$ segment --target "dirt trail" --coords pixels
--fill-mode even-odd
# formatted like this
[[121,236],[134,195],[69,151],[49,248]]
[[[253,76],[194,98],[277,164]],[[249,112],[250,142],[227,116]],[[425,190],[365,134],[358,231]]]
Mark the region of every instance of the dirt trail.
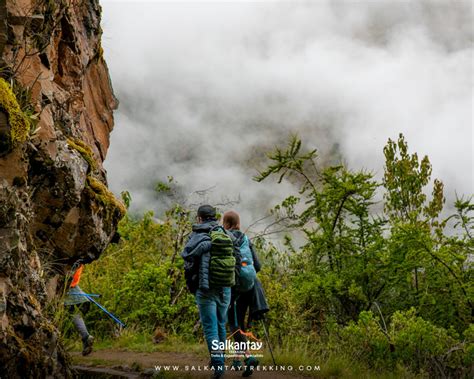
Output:
[[[123,372],[125,377],[139,377],[140,373],[152,374],[162,372],[161,377],[192,378],[208,378],[212,375],[212,370],[206,369],[209,361],[204,358],[192,353],[151,352],[149,353],[126,351],[113,349],[98,350],[86,357],[82,357],[79,352],[72,352],[71,354],[76,365],[83,367],[107,368]],[[268,371],[264,371],[255,371],[251,378],[270,378],[274,379],[303,378],[309,378],[298,372]],[[225,378],[234,378],[241,377],[242,373],[231,370],[225,374]],[[172,366],[179,366],[179,371],[174,371]],[[226,362],[230,366],[231,362]]]

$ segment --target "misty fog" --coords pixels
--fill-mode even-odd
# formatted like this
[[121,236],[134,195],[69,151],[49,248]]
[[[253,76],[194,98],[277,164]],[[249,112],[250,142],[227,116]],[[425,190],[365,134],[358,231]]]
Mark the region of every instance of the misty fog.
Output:
[[244,226],[264,216],[270,208],[294,191],[290,183],[256,182],[251,178],[265,166],[265,153],[277,144],[284,144],[290,133],[298,133],[307,147],[318,148],[322,162],[344,161],[350,168],[371,170],[379,179],[383,173],[383,148],[388,138],[396,139],[400,132],[404,133],[411,150],[430,157],[434,176],[443,180],[449,204],[456,194],[473,194],[472,67],[473,39],[471,3],[454,1],[424,2],[420,1],[312,2],[194,2],[186,3],[103,1],[103,45],[113,85],[121,105],[115,114],[115,128],[111,136],[111,145],[105,164],[111,189],[118,194],[123,190],[131,191],[133,211],[156,210],[159,214],[167,204],[158,199],[154,190],[156,182],[174,176],[181,194],[191,202],[203,200],[193,192],[209,188],[205,200],[215,204],[240,199],[233,208],[242,213]]

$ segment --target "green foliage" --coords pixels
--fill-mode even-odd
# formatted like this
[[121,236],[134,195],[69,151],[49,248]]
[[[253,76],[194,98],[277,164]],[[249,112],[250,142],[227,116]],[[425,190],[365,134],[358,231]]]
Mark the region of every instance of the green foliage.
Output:
[[472,324],[463,332],[465,347],[466,354],[464,358],[464,364],[467,366],[472,365],[470,366],[474,365],[474,324]]
[[[141,330],[150,330],[159,325],[166,328],[166,332],[174,332],[192,336],[192,329],[198,317],[193,297],[186,291],[183,270],[183,261],[178,256],[190,227],[187,213],[177,207],[167,212],[167,218],[163,221],[156,220],[151,212],[145,214],[142,218],[135,220],[127,216],[119,223],[119,233],[122,240],[117,244],[111,244],[101,259],[86,267],[83,277],[83,285],[92,292],[101,294],[103,305],[115,313],[129,325],[139,326]],[[114,324],[95,308],[88,316],[89,321],[97,331],[110,330]]]
[[454,204],[457,212],[452,217],[457,221],[454,225],[455,228],[462,228],[465,233],[464,238],[464,242],[469,243],[470,247],[474,246],[473,238],[474,240],[474,203],[472,197],[465,199],[462,197],[456,199],[455,204]]
[[[454,332],[436,326],[416,315],[416,310],[412,308],[407,311],[396,311],[393,315],[388,331],[384,322],[377,317],[371,312],[361,312],[357,323],[351,321],[347,326],[343,328],[340,334],[341,341],[347,349],[348,353],[357,361],[364,361],[369,367],[380,368],[395,367],[401,364],[415,372],[429,368],[434,375],[441,376],[449,374],[455,377],[468,376],[469,349],[465,343],[458,340],[459,335],[450,335]],[[465,331],[467,332],[473,327],[471,326]]]
[[425,186],[429,183],[431,176],[432,168],[427,155],[420,162],[416,153],[410,155],[408,152],[408,146],[402,134],[400,134],[397,143],[389,139],[387,144],[384,149],[386,167],[384,177],[383,184],[387,191],[385,194],[385,208],[389,216],[399,220],[409,221],[413,222],[420,219],[423,215],[432,219],[436,218],[442,210],[445,200],[443,194],[443,183],[436,179],[434,180],[432,200],[426,205],[427,197],[423,191]]
[[157,182],[155,186],[155,191],[158,193],[167,193],[173,190],[173,185],[175,185],[176,184],[173,177],[168,175],[167,182]]
[[[291,257],[286,267],[286,275],[290,277],[288,287],[281,290],[297,304],[280,306],[291,310],[292,315],[298,314],[305,333],[317,330],[338,346],[336,335],[342,336],[343,343],[352,346],[352,357],[356,360],[364,358],[368,364],[380,367],[401,363],[416,371],[430,370],[438,375],[450,371],[464,373],[461,362],[469,362],[470,348],[455,349],[463,332],[470,329],[474,313],[473,300],[473,266],[470,260],[474,252],[472,238],[474,223],[472,198],[456,200],[456,213],[445,220],[439,220],[445,200],[442,181],[434,179],[431,197],[426,196],[426,188],[431,182],[432,167],[427,156],[420,161],[416,153],[410,155],[405,138],[401,135],[396,143],[389,140],[384,150],[386,161],[383,182],[378,183],[369,172],[347,170],[344,166],[318,168],[316,160],[316,150],[302,151],[300,140],[293,135],[286,150],[277,149],[268,155],[272,164],[255,179],[261,181],[276,173],[281,181],[290,174],[300,177],[299,197],[290,196],[274,209],[274,215],[305,234],[306,242],[300,250],[290,249]],[[377,191],[384,191],[383,214],[377,214],[375,209],[382,209],[375,200]],[[373,316],[370,310],[377,310],[383,322]],[[387,329],[384,318],[391,321],[391,333]],[[450,220],[455,221],[450,231],[445,231]]]
[[[165,325],[174,329],[170,331],[181,332],[192,329],[195,320],[188,316],[193,315],[194,303],[191,297],[181,298],[180,307],[175,307],[176,299],[172,295],[170,288],[172,287],[174,278],[167,275],[171,268],[172,268],[169,261],[158,266],[150,263],[145,264],[139,269],[132,270],[125,274],[123,280],[124,285],[117,290],[117,295],[120,300],[119,312],[127,313],[126,322],[134,324],[145,325],[151,322],[157,325]],[[182,269],[177,265],[176,269]],[[182,314],[184,305],[186,308]]]
[[122,191],[121,193],[121,197],[122,201],[126,208],[127,209],[129,209],[131,202],[132,199],[130,194],[129,191]]
[[[276,162],[260,175],[257,180],[263,180],[271,174],[283,172],[280,180],[290,171],[297,171],[305,180],[299,192],[303,197],[305,209],[297,215],[295,208],[303,202],[292,195],[276,208],[279,214],[284,214],[295,220],[294,225],[302,229],[309,241],[303,247],[301,254],[305,256],[303,266],[311,269],[311,278],[302,277],[301,284],[302,288],[310,286],[311,290],[303,291],[302,295],[306,302],[316,302],[319,306],[319,313],[323,312],[334,316],[342,322],[356,318],[361,311],[370,307],[371,303],[379,298],[385,285],[379,278],[380,272],[384,267],[383,256],[384,250],[382,232],[383,220],[370,216],[370,208],[374,202],[373,198],[378,186],[370,173],[360,172],[354,173],[341,166],[328,167],[320,172],[316,168],[316,156],[315,149],[306,153],[301,152],[301,142],[293,136],[286,152],[279,150],[269,157]],[[311,176],[304,173],[304,167],[311,167]]]
[[[300,232],[305,238],[297,249],[290,235],[284,238],[284,248],[278,248],[261,237],[253,239],[263,267],[259,275],[271,309],[267,316],[268,328],[277,357],[281,362],[306,363],[317,359],[327,363],[324,376],[360,377],[364,371],[386,376],[388,370],[396,377],[469,377],[474,360],[473,298],[474,206],[471,198],[458,198],[454,205],[455,213],[442,221],[441,216],[444,204],[443,185],[439,180],[431,181],[432,166],[426,156],[420,161],[416,154],[410,154],[405,138],[401,135],[396,143],[389,140],[384,150],[386,160],[384,178],[379,183],[370,172],[350,170],[342,165],[318,168],[316,150],[304,151],[301,141],[294,135],[286,149],[278,149],[268,155],[272,164],[255,179],[261,181],[277,174],[278,181],[289,180],[299,187],[297,193],[288,197],[273,209],[273,224],[281,223]],[[174,179],[170,176],[166,182],[156,184],[157,196],[167,196],[172,205],[159,221],[149,212],[137,220],[126,215],[119,227],[121,242],[109,247],[100,260],[88,266],[83,279],[84,289],[103,295],[101,302],[125,321],[140,337],[149,336],[157,325],[169,334],[169,340],[180,339],[195,341],[198,316],[193,296],[186,290],[180,253],[191,227],[190,211],[182,206],[181,195]],[[87,316],[96,333],[112,332],[112,322],[96,309]],[[254,322],[253,331],[258,337],[263,338],[262,327]],[[128,209],[131,199],[125,191],[122,196]],[[343,366],[354,366],[359,375]]]
[[357,361],[365,361],[368,365],[379,368],[385,367],[393,364],[390,347],[393,347],[390,342],[388,336],[384,332],[380,325],[380,320],[370,311],[364,311],[360,313],[358,322],[351,321],[347,326],[342,329],[340,336],[350,355]]
[[416,316],[416,310],[413,308],[405,312],[398,311],[393,314],[392,318],[390,334],[391,339],[394,345],[394,356],[408,365],[412,365],[416,369],[432,365],[432,359],[440,357],[456,344],[457,341],[451,337],[446,329],[438,327],[420,317]]
[[285,177],[298,176],[304,178],[304,183],[301,189],[301,193],[309,189],[315,189],[312,177],[308,172],[309,170],[308,163],[312,163],[317,156],[317,150],[313,150],[302,154],[300,153],[302,145],[301,140],[294,134],[290,139],[287,149],[284,151],[277,147],[274,152],[267,154],[268,158],[274,163],[265,170],[260,172],[254,179],[259,182],[264,180],[275,173],[279,175],[278,183],[281,183]]

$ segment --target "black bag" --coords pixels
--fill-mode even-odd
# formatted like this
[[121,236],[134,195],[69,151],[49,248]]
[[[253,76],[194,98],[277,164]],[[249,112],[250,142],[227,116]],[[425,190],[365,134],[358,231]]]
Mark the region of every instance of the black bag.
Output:
[[186,284],[189,291],[194,295],[199,287],[199,260],[193,260],[191,261],[185,261],[184,264],[184,269]]

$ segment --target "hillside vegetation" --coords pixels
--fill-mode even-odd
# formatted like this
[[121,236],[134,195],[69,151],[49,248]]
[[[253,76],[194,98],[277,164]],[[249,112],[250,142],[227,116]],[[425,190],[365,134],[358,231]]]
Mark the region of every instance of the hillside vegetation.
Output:
[[[379,183],[370,172],[352,171],[343,166],[318,167],[317,151],[302,151],[301,141],[293,136],[286,147],[269,153],[270,165],[255,178],[258,182],[276,174],[280,181],[288,179],[300,184],[299,191],[272,209],[274,223],[286,231],[298,230],[305,235],[305,244],[295,247],[288,232],[283,248],[279,249],[260,236],[253,238],[264,267],[259,276],[265,289],[271,310],[267,318],[269,333],[280,363],[315,363],[334,367],[331,375],[342,376],[349,366],[372,372],[396,372],[403,376],[472,377],[474,361],[474,283],[472,258],[474,251],[474,204],[471,198],[459,197],[450,209],[456,210],[448,217],[442,216],[445,200],[442,181],[431,178],[432,168],[428,157],[419,158],[416,153],[411,153],[402,134],[397,141],[389,140],[384,149],[385,169],[383,180]],[[186,289],[183,272],[183,261],[179,256],[195,215],[181,204],[175,204],[158,222],[150,211],[137,219],[127,215],[120,224],[120,242],[111,245],[100,259],[86,268],[81,286],[88,291],[102,294],[101,302],[126,322],[130,333],[150,341],[154,330],[158,327],[167,340],[182,346],[192,345],[202,340],[194,298]],[[95,307],[87,316],[86,321],[95,335],[113,340],[116,326]],[[255,334],[262,336],[261,324],[254,323]],[[164,184],[157,189],[167,192],[170,188]]]

